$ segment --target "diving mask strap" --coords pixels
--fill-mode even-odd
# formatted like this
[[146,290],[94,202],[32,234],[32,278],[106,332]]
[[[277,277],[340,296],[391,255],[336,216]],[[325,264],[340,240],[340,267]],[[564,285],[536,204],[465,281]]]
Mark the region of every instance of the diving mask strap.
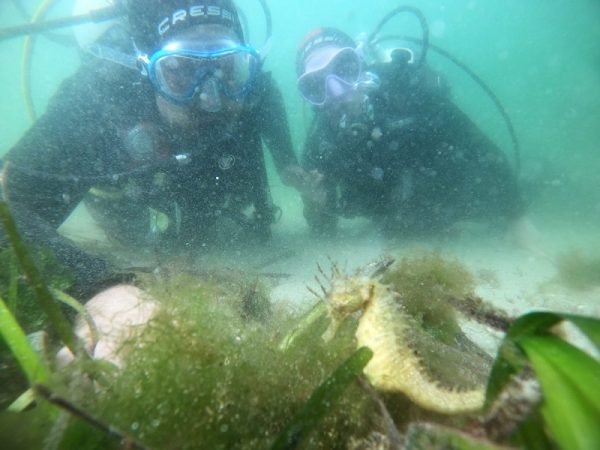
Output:
[[134,55],[123,52],[110,47],[97,44],[93,44],[85,48],[85,51],[101,59],[112,62],[133,70],[139,70],[138,62],[138,58]]

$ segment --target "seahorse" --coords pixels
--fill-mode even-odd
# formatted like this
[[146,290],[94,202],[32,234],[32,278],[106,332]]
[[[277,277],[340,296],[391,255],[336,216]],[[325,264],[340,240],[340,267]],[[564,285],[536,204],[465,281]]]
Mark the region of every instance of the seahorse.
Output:
[[327,293],[326,301],[331,324],[323,336],[326,340],[332,338],[341,322],[350,315],[358,311],[362,311],[355,335],[358,347],[367,346],[374,352],[374,356],[365,368],[364,373],[376,389],[389,392],[401,392],[422,408],[445,414],[460,414],[480,410],[484,403],[484,387],[480,386],[466,390],[446,387],[432,377],[412,343],[419,341],[411,338],[411,333],[415,332],[415,322],[403,309],[401,296],[375,278],[367,276],[347,277],[334,267],[330,281],[331,287]]

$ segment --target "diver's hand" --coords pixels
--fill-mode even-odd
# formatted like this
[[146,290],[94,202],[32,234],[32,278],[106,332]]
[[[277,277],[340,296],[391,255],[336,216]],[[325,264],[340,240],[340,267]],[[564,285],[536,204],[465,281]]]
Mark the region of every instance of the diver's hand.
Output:
[[303,200],[317,206],[321,207],[325,206],[327,194],[323,184],[323,175],[316,170],[313,170],[305,174],[304,183],[302,191]]
[[303,203],[310,203],[316,207],[321,207],[325,206],[325,201],[327,198],[327,193],[323,184],[323,174],[316,170],[307,171],[299,167],[298,177],[299,179],[298,189],[302,195]]
[[285,184],[292,186],[298,190],[301,194],[305,203],[310,203],[316,206],[322,206],[325,204],[326,196],[326,192],[323,183],[323,176],[319,171],[315,170],[308,171],[297,165],[291,165],[286,168],[282,178]]

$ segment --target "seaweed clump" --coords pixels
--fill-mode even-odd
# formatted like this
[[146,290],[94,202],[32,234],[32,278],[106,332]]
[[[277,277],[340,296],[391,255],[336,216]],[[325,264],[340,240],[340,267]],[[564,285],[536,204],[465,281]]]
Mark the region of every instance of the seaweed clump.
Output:
[[559,274],[559,279],[561,283],[570,288],[580,290],[585,290],[600,286],[600,255],[592,256],[586,255],[580,250],[572,250],[559,255],[556,262]]
[[398,294],[402,308],[406,315],[406,323],[410,324],[411,332],[407,334],[407,344],[421,356],[421,362],[432,377],[443,385],[456,389],[472,388],[482,384],[489,374],[491,359],[485,352],[464,333],[459,322],[459,313],[466,318],[493,325],[491,318],[503,318],[505,314],[480,299],[474,293],[476,284],[474,276],[460,261],[445,258],[438,253],[427,252],[406,257],[390,267],[381,280]]
[[[266,289],[259,281],[229,274],[230,282],[222,284],[223,276],[215,274],[202,280],[184,274],[166,285],[148,286],[149,293],[162,304],[161,311],[136,338],[124,346],[124,369],[104,387],[95,387],[94,395],[82,395],[81,391],[73,390],[62,393],[67,398],[87,399],[82,406],[93,416],[126,433],[150,448],[223,448],[266,449],[301,408],[314,390],[353,350],[352,339],[341,339],[334,345],[324,345],[318,333],[304,335],[298,343],[284,352],[277,348],[282,337],[296,321],[288,312],[280,311],[267,314],[262,300],[249,297],[265,295]],[[337,448],[351,436],[359,437],[366,434],[370,426],[365,409],[375,409],[365,394],[356,386],[348,391],[305,443],[311,448]],[[61,439],[61,448],[95,448],[106,443],[106,436],[75,420]]]
[[456,311],[452,303],[451,299],[463,299],[473,295],[475,284],[474,278],[468,270],[458,261],[450,261],[435,253],[425,253],[421,255],[403,259],[389,269],[382,278],[382,282],[389,285],[396,292],[401,295],[403,309],[418,322],[419,326],[431,334],[438,340],[448,344],[453,343],[461,330],[456,318]]

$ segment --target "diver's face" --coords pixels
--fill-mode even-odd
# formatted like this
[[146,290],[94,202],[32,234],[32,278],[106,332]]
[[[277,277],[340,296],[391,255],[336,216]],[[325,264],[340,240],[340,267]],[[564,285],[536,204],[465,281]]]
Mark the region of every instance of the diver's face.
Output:
[[239,60],[230,55],[212,58],[211,53],[238,47],[242,44],[232,30],[219,25],[203,25],[189,30],[174,37],[163,45],[162,51],[166,56],[161,57],[155,65],[154,78],[155,85],[159,85],[161,89],[157,89],[156,98],[158,110],[165,121],[173,126],[186,128],[203,124],[213,124],[230,120],[239,114],[243,106],[243,97],[229,96],[223,94],[230,87],[230,78],[236,75],[234,64]]
[[341,107],[345,104],[356,101],[356,93],[362,70],[362,64],[359,56],[353,48],[332,46],[327,46],[314,50],[306,59],[302,75],[298,78],[297,85],[302,96],[310,103],[319,109],[335,109]]

